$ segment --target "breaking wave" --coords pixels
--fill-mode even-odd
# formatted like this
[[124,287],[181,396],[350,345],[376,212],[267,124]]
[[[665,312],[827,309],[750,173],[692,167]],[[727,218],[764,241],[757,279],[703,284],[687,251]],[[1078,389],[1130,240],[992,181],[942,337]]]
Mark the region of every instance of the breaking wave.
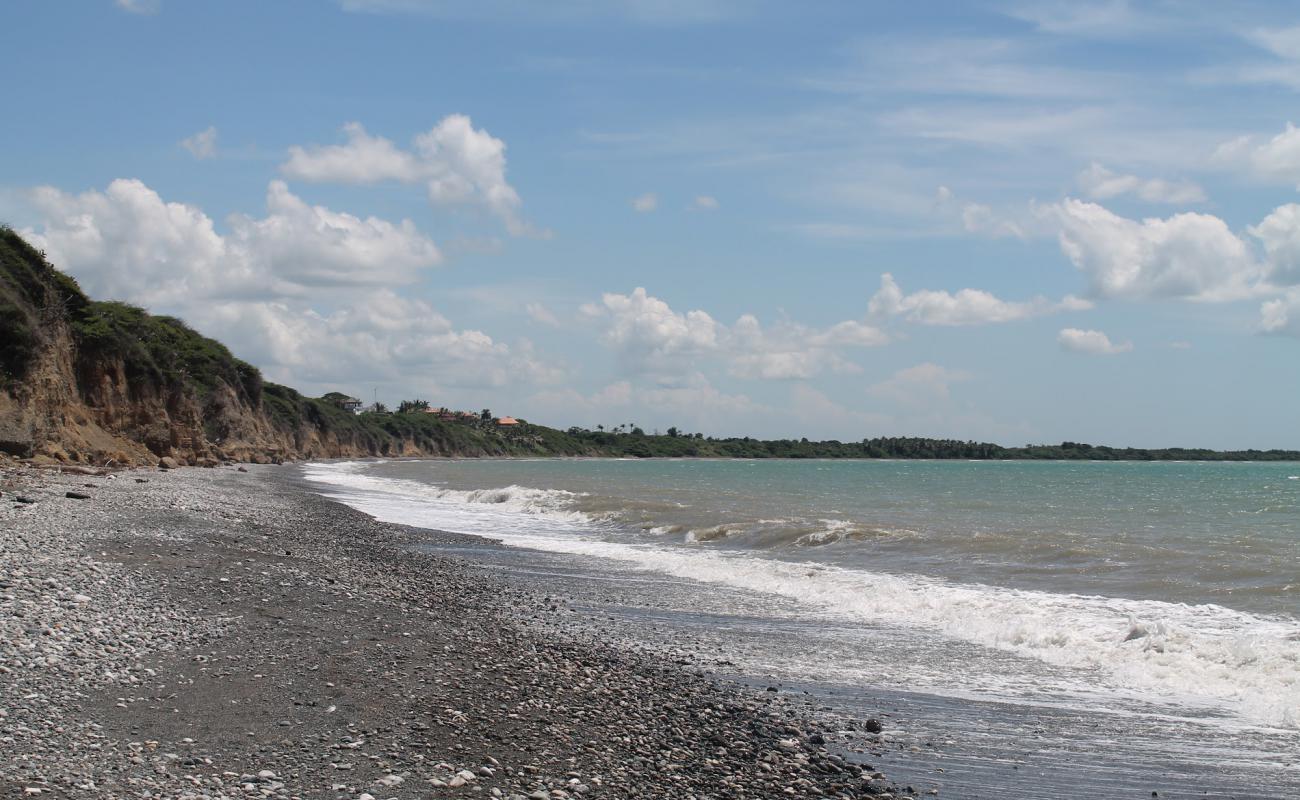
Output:
[[630,528],[614,518],[579,511],[585,495],[559,490],[509,486],[497,489],[451,490],[419,482],[366,475],[357,463],[309,464],[304,473],[328,495],[384,521],[489,536],[517,546],[606,559],[637,569],[790,598],[821,619],[918,629],[1066,668],[1062,684],[1042,687],[1044,691],[1096,695],[1111,693],[1211,711],[1245,724],[1300,729],[1300,622],[1291,617],[1251,614],[1212,604],[1198,605],[1013,589],[999,586],[953,583],[919,575],[876,572],[807,560],[783,560],[780,549],[685,546],[745,538],[799,548],[822,547],[857,537],[908,535],[908,531],[878,531],[843,520],[825,519],[806,524],[776,519],[692,529],[671,525]]

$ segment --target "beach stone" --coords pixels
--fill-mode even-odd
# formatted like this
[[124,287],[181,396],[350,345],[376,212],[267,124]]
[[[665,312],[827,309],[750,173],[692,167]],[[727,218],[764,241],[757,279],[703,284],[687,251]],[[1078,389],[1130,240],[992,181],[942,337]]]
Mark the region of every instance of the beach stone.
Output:
[[[45,503],[40,513],[4,508],[18,524],[0,527],[0,786],[40,788],[48,796],[167,798],[407,798],[454,795],[554,800],[577,797],[756,798],[783,796],[861,798],[890,790],[883,781],[863,791],[860,769],[815,750],[819,730],[851,730],[806,718],[797,693],[770,694],[712,681],[693,668],[707,656],[691,643],[660,654],[592,634],[566,612],[581,598],[539,596],[520,580],[418,546],[456,536],[386,524],[297,488],[277,470],[259,468],[254,475],[231,470],[183,470],[154,474],[145,492],[130,478],[97,486],[94,503]],[[4,485],[6,496],[56,497],[81,485],[49,473]],[[188,719],[205,720],[199,743]]]

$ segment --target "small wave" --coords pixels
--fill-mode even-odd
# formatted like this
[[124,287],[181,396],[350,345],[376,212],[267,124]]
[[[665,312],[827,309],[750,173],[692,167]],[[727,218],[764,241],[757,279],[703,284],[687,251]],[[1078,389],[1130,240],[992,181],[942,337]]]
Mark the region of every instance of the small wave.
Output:
[[657,526],[651,525],[648,527],[643,526],[643,529],[654,535],[668,535],[681,534],[687,531],[686,526],[678,524],[664,525]]
[[722,540],[743,531],[726,525],[717,525],[711,527],[686,531],[684,542],[688,544],[702,543]]
[[[439,489],[422,483],[369,476],[343,465],[308,465],[306,475],[328,486],[332,496],[384,521],[490,535],[526,547],[611,560],[633,568],[789,598],[827,618],[913,628],[1069,668],[1069,686],[1042,686],[1047,693],[1079,683],[1086,690],[1136,692],[1150,701],[1218,708],[1249,724],[1300,728],[1300,623],[1295,618],[1254,615],[1211,604],[1196,605],[1023,590],[980,584],[960,584],[916,575],[890,574],[825,565],[815,567],[732,549],[604,540],[591,520],[572,508],[580,494],[515,486],[475,491]],[[838,536],[886,535],[834,519],[817,521],[791,539],[792,523],[782,522],[773,536],[788,545],[805,536],[823,544]],[[685,541],[699,543],[757,535],[752,523],[719,525],[686,531]]]

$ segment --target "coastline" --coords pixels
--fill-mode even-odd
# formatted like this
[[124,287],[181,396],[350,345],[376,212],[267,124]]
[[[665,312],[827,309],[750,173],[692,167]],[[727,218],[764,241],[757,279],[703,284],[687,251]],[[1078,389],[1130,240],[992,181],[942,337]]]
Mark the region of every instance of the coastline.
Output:
[[287,468],[255,467],[80,475],[28,470],[4,472],[0,538],[2,650],[0,794],[75,797],[283,797],[394,798],[467,795],[518,798],[635,797],[906,796],[871,767],[834,748],[836,735],[779,694],[714,681],[685,665],[568,627],[563,602],[416,545],[484,540],[384,524],[296,486]]

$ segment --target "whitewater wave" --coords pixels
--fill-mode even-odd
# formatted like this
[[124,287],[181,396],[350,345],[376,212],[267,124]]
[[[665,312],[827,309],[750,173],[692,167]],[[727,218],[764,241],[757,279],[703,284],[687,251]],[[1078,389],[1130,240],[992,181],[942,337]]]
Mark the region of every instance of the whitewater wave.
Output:
[[[789,598],[825,620],[915,628],[1067,668],[1072,684],[1042,688],[1049,691],[1136,693],[1146,700],[1214,709],[1247,724],[1300,729],[1300,622],[1293,618],[1255,615],[1210,604],[1197,605],[1020,590],[979,584],[955,584],[923,576],[886,574],[829,565],[792,562],[750,551],[683,546],[655,541],[617,541],[613,527],[571,508],[581,494],[516,486],[482,490],[448,490],[417,482],[368,476],[356,463],[307,465],[306,477],[327,487],[326,493],[383,521],[490,536],[520,546],[612,560],[638,569]],[[824,544],[855,532],[853,524],[840,520],[823,520],[820,529],[805,534],[806,545]],[[702,531],[687,531],[686,540],[700,543],[729,537],[726,525]]]

